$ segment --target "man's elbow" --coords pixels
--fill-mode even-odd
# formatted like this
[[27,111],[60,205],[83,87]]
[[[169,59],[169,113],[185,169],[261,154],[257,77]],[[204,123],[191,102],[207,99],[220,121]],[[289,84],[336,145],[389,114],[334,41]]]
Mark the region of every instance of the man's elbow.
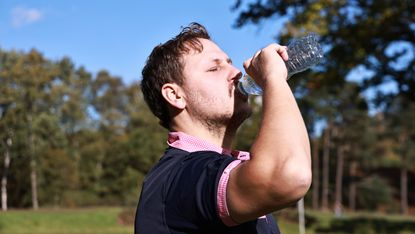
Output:
[[304,197],[308,191],[311,185],[312,179],[312,175],[311,170],[309,170],[305,169],[301,171],[296,175],[295,175],[293,180],[295,180],[292,190],[292,196],[295,201],[297,201]]
[[278,203],[283,202],[282,206],[288,206],[296,202],[304,197],[308,191],[311,185],[312,180],[312,176],[311,169],[307,167],[297,167],[296,170],[291,170],[285,173],[285,174],[281,179],[285,181],[282,184],[280,180],[280,182],[273,185],[274,191],[273,190],[274,195],[273,195],[276,200],[275,202]]

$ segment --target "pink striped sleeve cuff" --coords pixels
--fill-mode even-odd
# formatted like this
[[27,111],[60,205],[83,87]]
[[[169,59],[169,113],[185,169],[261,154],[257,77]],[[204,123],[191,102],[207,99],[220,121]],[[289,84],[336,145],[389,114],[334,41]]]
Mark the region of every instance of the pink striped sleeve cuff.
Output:
[[225,168],[225,169],[220,178],[218,186],[217,199],[217,204],[219,216],[224,224],[228,226],[234,226],[238,225],[230,216],[229,211],[227,206],[226,195],[227,188],[230,172],[243,161],[239,160],[236,160],[232,162]]

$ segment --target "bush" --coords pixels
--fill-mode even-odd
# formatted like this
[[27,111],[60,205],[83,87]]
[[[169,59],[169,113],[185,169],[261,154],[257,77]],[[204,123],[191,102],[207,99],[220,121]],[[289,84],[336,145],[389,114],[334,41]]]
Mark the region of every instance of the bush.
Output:
[[[363,181],[359,183],[358,188],[358,192],[359,196],[357,198],[358,205],[364,209],[374,211],[381,205],[389,205],[390,201],[392,201],[392,190],[388,183],[380,177],[375,175],[364,179]],[[376,194],[376,196],[373,195]]]
[[411,219],[399,218],[389,218],[386,216],[382,217],[378,216],[355,216],[357,217],[341,218],[336,218],[332,219],[329,227],[323,228],[317,228],[315,233],[358,233],[366,234],[373,233],[380,234],[401,233],[415,230],[415,220]]

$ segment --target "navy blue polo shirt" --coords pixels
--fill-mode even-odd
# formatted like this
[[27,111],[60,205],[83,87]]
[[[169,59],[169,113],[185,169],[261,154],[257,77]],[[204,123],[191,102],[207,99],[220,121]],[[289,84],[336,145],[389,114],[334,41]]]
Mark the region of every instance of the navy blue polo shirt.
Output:
[[[144,181],[142,190],[136,214],[135,225],[135,234],[156,234],[169,233],[173,234],[196,233],[228,233],[249,234],[253,233],[264,234],[279,233],[278,227],[272,215],[268,215],[246,223],[229,226],[225,219],[219,215],[218,206],[218,188],[226,168],[238,159],[226,154],[222,154],[217,152],[208,150],[202,151],[194,151],[184,147],[186,150],[170,147],[175,144],[170,144],[164,155],[151,171],[147,175]],[[204,148],[197,145],[196,148]]]

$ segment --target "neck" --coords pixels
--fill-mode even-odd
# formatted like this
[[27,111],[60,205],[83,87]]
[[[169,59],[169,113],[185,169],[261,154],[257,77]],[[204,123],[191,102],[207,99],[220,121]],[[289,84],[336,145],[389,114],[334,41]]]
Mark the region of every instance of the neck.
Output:
[[210,126],[206,126],[206,124],[197,123],[185,124],[181,124],[173,121],[171,128],[172,131],[179,131],[193,136],[199,138],[216,145],[226,149],[231,149],[233,140],[237,129],[234,130],[230,128],[225,126],[221,127],[215,126],[216,127]]

